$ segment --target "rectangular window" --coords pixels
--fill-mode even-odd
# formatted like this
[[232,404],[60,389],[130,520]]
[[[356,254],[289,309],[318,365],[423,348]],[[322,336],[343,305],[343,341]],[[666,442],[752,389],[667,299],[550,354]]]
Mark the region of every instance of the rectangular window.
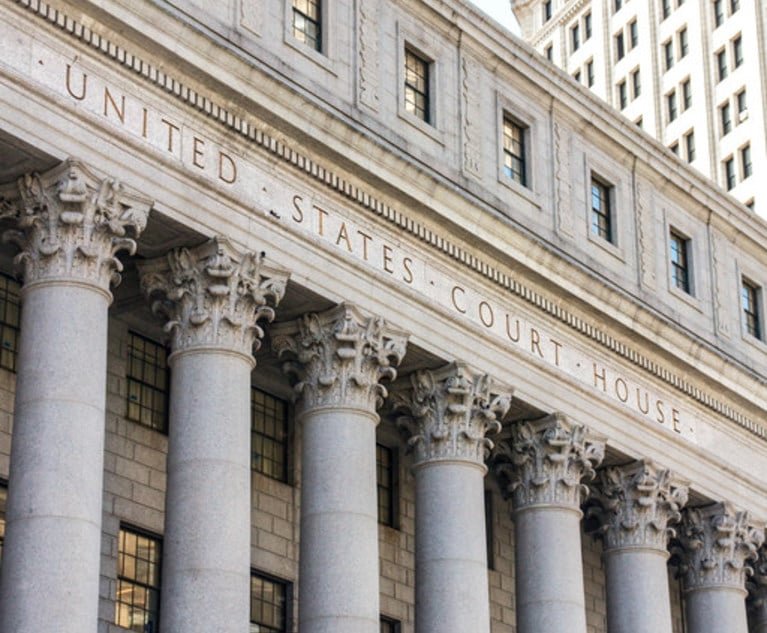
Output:
[[728,70],[726,54],[726,50],[720,50],[716,55],[716,61],[718,81],[721,81],[726,78],[728,74]]
[[572,51],[576,51],[580,46],[580,25],[577,23],[571,27],[571,47]]
[[587,87],[593,87],[595,81],[594,68],[594,64],[593,60],[589,60],[586,65],[587,81]]
[[122,526],[119,531],[118,544],[117,590],[115,602],[115,624],[138,633],[156,633],[159,629],[160,587],[161,539]]
[[583,19],[585,40],[591,39],[592,34],[592,15],[590,11],[584,15]]
[[743,122],[747,117],[747,93],[745,88],[736,94],[736,99],[738,115],[738,123]]
[[673,91],[666,95],[667,113],[669,123],[674,121],[678,115],[676,92],[677,91]]
[[720,116],[721,130],[723,136],[727,134],[731,131],[732,125],[731,117],[730,112],[730,106],[729,102],[725,102],[719,109]]
[[737,182],[736,172],[735,167],[735,162],[734,158],[730,157],[724,161],[724,166],[725,184],[727,191],[731,190],[736,186]]
[[553,59],[553,45],[549,44],[545,49],[544,53],[547,60],[552,61]]
[[616,60],[621,60],[625,55],[625,50],[624,35],[622,31],[615,36],[615,42]]
[[288,482],[288,406],[286,402],[254,387],[251,387],[251,470],[283,482]]
[[524,186],[527,186],[526,151],[526,142],[527,128],[508,116],[504,116],[503,121],[503,146],[504,172],[506,176]]
[[738,11],[740,7],[740,0],[730,0],[730,13],[732,14]]
[[591,232],[609,242],[613,242],[611,198],[611,186],[592,175],[591,182]]
[[634,49],[638,44],[638,23],[636,18],[629,23],[629,48]]
[[380,616],[380,633],[401,633],[401,624],[400,622],[384,616]]
[[743,278],[741,289],[741,302],[745,326],[747,333],[758,339],[762,339],[762,333],[760,307],[760,297],[761,293],[759,287]]
[[671,6],[671,0],[661,0],[661,11],[662,19],[665,19],[669,17],[672,9]]
[[742,65],[744,60],[743,57],[743,51],[742,38],[739,34],[732,42],[733,57],[734,63],[734,67],[736,68]]
[[552,0],[545,0],[543,3],[543,21],[545,22],[551,19],[552,15]]
[[684,137],[686,151],[687,161],[688,163],[692,163],[696,157],[694,130],[690,130]]
[[392,527],[398,527],[398,468],[396,450],[380,444],[376,444],[377,491],[378,513],[378,523]]
[[674,63],[674,59],[673,42],[670,40],[663,44],[664,58],[664,66],[666,71],[673,67]]
[[16,367],[20,326],[20,285],[13,279],[0,273],[0,333],[1,337],[0,358],[0,367],[15,372]]
[[680,59],[686,57],[689,51],[689,43],[688,32],[686,26],[680,30],[678,34],[679,50],[679,55]]
[[683,110],[686,111],[691,107],[692,103],[691,80],[688,78],[682,82],[681,86],[682,90],[683,102]]
[[742,179],[744,180],[752,175],[752,164],[751,157],[750,144],[747,144],[740,149],[741,171],[742,175]]
[[633,98],[636,99],[641,93],[641,83],[640,70],[636,68],[631,74],[632,85],[633,91]]
[[691,290],[689,260],[689,240],[671,229],[669,240],[670,247],[671,279],[673,286],[691,295]]
[[321,0],[292,0],[292,24],[294,37],[316,51],[322,51],[321,17]]
[[2,563],[2,557],[5,532],[5,515],[7,499],[7,487],[4,482],[0,484],[0,566]]
[[430,110],[429,79],[430,62],[420,56],[408,48],[405,49],[405,110],[413,114],[418,118],[430,124]]
[[291,584],[251,570],[250,624],[250,633],[289,633],[289,605],[291,597]]
[[491,490],[485,490],[484,495],[485,523],[486,541],[488,569],[492,570],[495,569],[494,550],[494,537],[493,520],[494,516],[493,505],[493,495]]
[[129,336],[127,381],[128,400],[127,407],[127,418],[163,433],[167,433],[169,378],[169,373],[167,361],[167,351],[165,347],[130,331]]
[[718,27],[722,25],[724,21],[724,0],[714,0],[714,16],[715,26]]
[[626,81],[624,80],[617,85],[619,106],[622,111],[627,105],[628,101],[627,96],[627,90]]
[[581,79],[581,72],[582,71],[578,70],[573,74],[573,78],[576,82],[580,83]]
[[670,145],[669,148],[674,154],[678,156],[679,154],[679,145],[678,141],[676,141]]
[[614,5],[614,12],[616,12],[620,10],[623,6],[623,0],[614,0],[613,7]]

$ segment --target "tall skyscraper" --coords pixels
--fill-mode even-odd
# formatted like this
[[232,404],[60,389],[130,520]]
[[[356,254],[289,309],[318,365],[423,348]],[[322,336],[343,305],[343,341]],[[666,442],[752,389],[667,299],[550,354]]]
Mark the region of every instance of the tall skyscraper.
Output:
[[767,217],[767,186],[758,171],[767,163],[767,38],[767,2],[763,0],[512,0],[512,7],[522,27],[523,37],[540,52],[578,81],[621,111],[627,118],[664,143],[674,153],[717,182],[725,190],[763,217]]

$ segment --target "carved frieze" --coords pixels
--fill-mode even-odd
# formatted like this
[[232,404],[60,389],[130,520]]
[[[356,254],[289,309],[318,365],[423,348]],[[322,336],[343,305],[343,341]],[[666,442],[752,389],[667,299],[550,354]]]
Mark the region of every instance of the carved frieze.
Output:
[[481,134],[479,123],[482,120],[478,96],[481,92],[480,87],[481,74],[479,64],[464,52],[461,57],[461,99],[462,115],[461,120],[463,147],[463,169],[466,174],[477,178],[481,178]]
[[498,388],[488,375],[474,374],[464,363],[451,363],[439,369],[415,371],[410,378],[410,388],[392,394],[394,412],[399,414],[398,424],[407,431],[410,437],[408,444],[414,452],[416,466],[429,462],[457,460],[466,461],[482,465],[493,444],[486,436],[501,431],[500,421],[509,409],[511,398],[511,391]]
[[271,321],[275,315],[274,308],[284,295],[288,274],[266,265],[264,253],[240,252],[225,238],[217,237],[193,249],[182,248],[173,250],[165,257],[156,259],[139,266],[142,287],[147,296],[153,300],[152,310],[166,319],[165,330],[170,333],[173,352],[184,351],[196,348],[215,347],[229,349],[248,355],[258,348],[264,333],[260,323]]
[[685,509],[679,531],[679,553],[681,560],[680,570],[687,590],[716,587],[726,587],[745,590],[746,577],[752,573],[751,563],[757,559],[757,552],[764,540],[764,526],[753,521],[747,512],[735,510],[729,503],[718,503],[703,507]]
[[655,226],[653,215],[653,203],[651,192],[641,179],[637,179],[635,186],[639,260],[640,270],[640,278],[642,285],[650,289],[654,289],[656,285],[655,256],[656,240],[654,236]]
[[378,109],[378,74],[379,68],[378,41],[379,9],[377,0],[358,0],[357,6],[358,32],[357,46],[358,52],[358,101],[376,112]]
[[355,305],[343,304],[322,313],[309,313],[292,322],[276,325],[272,330],[272,348],[279,357],[287,359],[282,368],[290,376],[299,406],[304,409],[328,406],[374,411],[381,406],[388,390],[379,381],[396,379],[396,368],[406,351],[407,335],[386,323],[381,317],[364,315]]
[[600,471],[596,481],[591,487],[593,496],[599,505],[592,509],[599,518],[606,550],[636,547],[651,548],[666,552],[669,539],[676,533],[668,524],[678,522],[681,518],[680,510],[686,504],[688,497],[688,486],[680,481],[667,469],[661,468],[649,460],[641,460],[625,466],[604,468]]
[[70,159],[45,173],[31,173],[20,178],[15,187],[5,192],[0,210],[0,218],[13,221],[15,227],[5,232],[2,238],[19,246],[20,252],[15,259],[16,268],[26,284],[43,281],[69,280],[93,284],[107,291],[111,284],[118,285],[123,267],[116,254],[122,250],[132,254],[136,251],[136,239],[145,228],[152,201],[130,190],[113,178],[98,176],[77,160]]
[[499,477],[511,496],[515,510],[537,505],[553,505],[578,508],[588,490],[584,482],[594,478],[596,466],[600,464],[604,456],[604,438],[596,435],[583,425],[572,423],[562,413],[555,413],[538,420],[523,422],[513,425],[511,438],[500,445],[496,460]]
[[556,208],[558,229],[562,233],[569,236],[574,235],[574,221],[572,205],[572,190],[570,168],[571,144],[571,131],[555,118],[554,125],[555,165],[556,187]]

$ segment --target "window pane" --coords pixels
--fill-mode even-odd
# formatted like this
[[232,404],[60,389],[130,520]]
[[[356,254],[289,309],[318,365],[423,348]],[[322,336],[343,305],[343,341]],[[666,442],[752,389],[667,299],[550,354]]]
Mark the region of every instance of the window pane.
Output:
[[378,518],[379,523],[396,528],[398,495],[396,484],[397,478],[397,465],[396,454],[392,448],[377,444],[376,449],[377,484]]
[[129,337],[127,387],[128,395],[127,418],[163,432],[167,432],[167,393],[168,377],[167,354],[165,347],[131,332]]
[[322,47],[320,26],[321,24],[321,9],[320,0],[293,0],[293,34],[299,41],[303,42],[315,50],[321,51]]
[[0,344],[3,353],[0,356],[0,366],[11,371],[15,371],[16,367],[20,321],[20,285],[10,277],[0,274],[0,331],[1,335]]
[[597,179],[592,177],[591,188],[591,232],[609,242],[613,242],[612,227],[612,221],[610,203],[610,187],[606,184]]
[[251,391],[251,419],[252,423],[251,438],[251,467],[253,471],[258,472],[283,482],[287,481],[288,432],[287,403],[252,386]]
[[123,527],[120,531],[118,539],[118,568],[117,591],[115,602],[115,624],[140,633],[155,633],[159,626],[160,582],[159,574],[161,555],[161,547],[159,539],[142,534]]
[[504,170],[505,174],[511,179],[523,185],[527,186],[525,137],[527,129],[508,117],[504,117],[503,124],[503,138]]
[[251,633],[287,633],[288,609],[288,583],[264,577],[253,571],[251,575],[250,628]]
[[690,294],[691,289],[689,277],[688,256],[689,240],[680,236],[672,231],[670,235],[670,253],[672,284],[676,287],[685,292]]
[[406,48],[405,55],[405,109],[424,121],[429,123],[429,63],[411,51]]

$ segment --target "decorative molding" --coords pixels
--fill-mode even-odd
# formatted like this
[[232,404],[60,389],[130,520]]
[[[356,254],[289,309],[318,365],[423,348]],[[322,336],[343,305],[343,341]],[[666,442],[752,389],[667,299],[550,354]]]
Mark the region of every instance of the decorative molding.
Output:
[[[656,285],[655,258],[655,240],[653,234],[655,227],[652,210],[652,200],[646,201],[646,189],[641,180],[637,180],[635,187],[639,258],[641,284],[650,289],[654,289]],[[645,208],[648,203],[650,208]]]
[[463,153],[463,170],[465,174],[481,180],[481,131],[478,127],[476,122],[481,120],[480,104],[476,96],[480,94],[480,81],[481,73],[476,62],[465,53],[461,53],[461,95],[462,117]]
[[343,304],[322,313],[309,313],[291,322],[278,324],[271,329],[272,349],[279,358],[291,357],[282,367],[292,380],[295,397],[304,410],[321,407],[358,408],[373,412],[381,406],[387,394],[386,388],[380,384],[380,380],[395,380],[397,366],[406,352],[407,334],[390,326],[381,317],[365,316],[355,305]]
[[357,0],[358,10],[358,37],[357,41],[358,51],[358,101],[374,111],[378,111],[378,74],[379,70],[378,49],[378,19],[379,9],[377,0]]
[[228,349],[250,356],[259,347],[264,334],[260,322],[271,322],[275,315],[274,308],[284,295],[288,274],[265,265],[265,253],[240,252],[225,238],[217,237],[193,249],[181,248],[172,250],[168,255],[139,265],[142,287],[148,298],[153,299],[152,310],[166,319],[165,331],[170,333],[173,353],[209,347]]
[[415,466],[438,461],[466,461],[482,466],[494,443],[485,435],[497,433],[501,430],[501,420],[509,409],[512,395],[509,391],[499,388],[487,374],[473,374],[464,363],[455,362],[435,370],[419,370],[410,375],[410,388],[396,391],[392,395],[392,404],[399,426],[405,430],[410,438],[407,445],[415,452]]
[[551,299],[514,278],[510,274],[469,252],[349,181],[258,128],[262,124],[254,119],[235,114],[146,61],[40,0],[7,0],[20,5],[58,29],[81,41],[187,105],[293,167],[305,175],[401,230],[410,234],[429,247],[493,283],[503,290],[519,298],[541,312],[555,319],[592,343],[602,347],[711,411],[729,420],[760,439],[767,440],[767,427],[686,379],[683,374],[671,371],[632,346],[620,341],[606,331],[565,308],[555,299]]
[[44,281],[75,281],[93,284],[106,291],[120,283],[123,266],[116,254],[123,250],[133,255],[137,249],[135,240],[145,228],[152,201],[126,188],[118,181],[109,177],[101,178],[77,160],[69,159],[43,174],[36,173],[26,174],[0,196],[0,219],[12,221],[16,228],[3,232],[3,240],[17,245],[21,252],[14,258],[14,265],[26,285]]
[[670,470],[659,467],[649,460],[641,460],[625,466],[605,468],[599,471],[596,483],[591,486],[592,494],[598,505],[590,509],[589,513],[598,517],[601,524],[599,531],[603,536],[605,551],[635,547],[650,548],[667,552],[669,539],[676,535],[675,530],[668,525],[681,519],[680,509],[688,502],[688,485],[676,479]]
[[574,221],[572,209],[572,188],[570,180],[571,133],[555,118],[553,123],[554,129],[555,161],[555,173],[557,182],[556,193],[556,203],[558,227],[560,232],[572,237],[574,233]]
[[728,288],[728,284],[724,278],[722,268],[721,253],[722,249],[721,240],[715,231],[711,230],[711,241],[712,273],[713,280],[714,300],[714,317],[719,333],[727,337],[730,337],[730,328],[729,321],[727,317],[727,309],[722,300],[722,290]]
[[605,439],[595,435],[585,426],[572,423],[561,413],[555,413],[538,420],[518,423],[512,426],[511,438],[501,443],[494,461],[500,481],[512,498],[514,510],[520,510],[531,506],[550,505],[573,508],[578,510],[589,488],[581,482],[594,479],[596,466],[600,464],[604,456]]
[[686,591],[709,588],[724,587],[745,590],[746,577],[752,574],[751,562],[757,560],[758,550],[764,540],[764,525],[759,525],[752,521],[748,512],[735,510],[729,503],[718,503],[707,506],[685,510],[679,532],[679,547],[675,549],[681,558],[680,571],[683,576]]

